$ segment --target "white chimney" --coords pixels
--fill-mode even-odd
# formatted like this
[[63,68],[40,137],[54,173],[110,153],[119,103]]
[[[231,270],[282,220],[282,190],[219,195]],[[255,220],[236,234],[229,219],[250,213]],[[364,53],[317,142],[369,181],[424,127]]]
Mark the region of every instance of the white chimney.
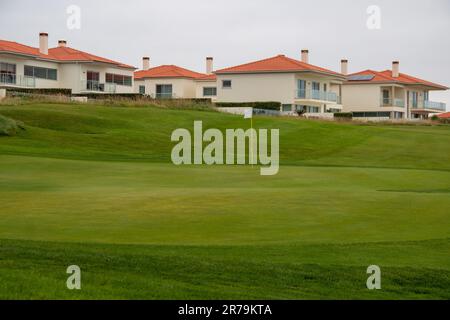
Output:
[[346,59],[342,59],[341,62],[341,73],[345,75],[349,74],[348,73],[348,60]]
[[213,57],[207,57],[206,60],[206,73],[208,74],[212,74],[213,70]]
[[148,57],[144,57],[142,58],[143,64],[143,70],[147,70],[150,69],[150,58]]
[[48,34],[46,33],[40,33],[39,36],[39,51],[41,54],[48,55]]
[[66,40],[58,40],[58,47],[66,47],[67,45],[67,44]]
[[393,61],[392,64],[392,77],[397,78],[395,77],[399,77],[399,61]]
[[309,51],[305,49],[304,49],[302,50],[301,51],[301,61],[305,63],[309,63]]

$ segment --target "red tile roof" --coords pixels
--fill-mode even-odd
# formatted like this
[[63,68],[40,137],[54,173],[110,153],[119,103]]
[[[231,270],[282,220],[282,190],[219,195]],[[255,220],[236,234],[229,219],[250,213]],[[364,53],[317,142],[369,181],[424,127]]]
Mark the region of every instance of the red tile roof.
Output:
[[372,70],[365,70],[360,72],[359,72],[348,75],[348,77],[360,75],[373,75],[374,77],[370,80],[361,81],[359,80],[348,80],[347,83],[395,83],[402,84],[419,85],[423,85],[431,87],[442,90],[447,90],[448,87],[417,78],[406,74],[400,73],[398,77],[392,77],[392,70],[387,70],[380,72]]
[[139,70],[134,73],[134,79],[153,78],[185,78],[199,80],[215,80],[216,75],[209,75],[192,71],[175,65],[164,65],[152,68],[146,70]]
[[344,77],[344,75],[330,70],[309,64],[304,62],[289,58],[284,55],[277,55],[277,56],[261,60],[240,65],[232,67],[218,70],[214,73],[218,74],[239,73],[252,73],[275,72],[290,72],[307,71],[316,72],[334,75]]
[[74,61],[81,62],[98,62],[112,64],[119,67],[127,68],[132,69],[136,69],[135,67],[111,60],[104,58],[85,52],[68,47],[60,47],[50,48],[48,51],[48,55],[40,54],[39,49],[14,42],[4,40],[0,40],[0,52],[12,53],[32,56],[39,59],[48,60],[59,62],[70,62]]
[[450,119],[450,112],[446,112],[446,113],[439,114],[437,117],[439,118],[446,119]]

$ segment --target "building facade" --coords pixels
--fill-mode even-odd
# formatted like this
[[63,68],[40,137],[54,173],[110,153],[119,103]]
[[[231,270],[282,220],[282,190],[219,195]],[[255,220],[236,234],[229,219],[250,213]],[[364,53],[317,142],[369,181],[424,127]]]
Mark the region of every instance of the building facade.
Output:
[[47,89],[54,88],[72,90],[72,94],[95,93],[134,93],[133,78],[134,67],[68,47],[66,41],[60,40],[55,48],[48,48],[48,33],[39,33],[39,48],[32,47],[10,41],[0,40],[0,87],[13,88]]
[[354,118],[379,120],[390,119],[425,119],[434,114],[445,112],[446,108],[446,103],[430,101],[429,96],[430,91],[435,90],[447,90],[448,88],[444,86],[424,80],[399,72],[399,61],[394,61],[392,65],[392,70],[387,70],[379,72],[372,70],[366,70],[348,75],[347,80],[344,84],[343,89],[343,101],[344,111],[353,113]]
[[206,59],[207,63],[207,73],[200,73],[193,71],[174,65],[165,65],[154,67],[150,67],[150,61],[149,57],[143,57],[143,69],[134,73],[135,86],[133,92],[138,93],[159,99],[184,99],[205,98],[215,100],[217,94],[216,77],[212,72],[212,65],[213,59],[209,57]]
[[283,55],[279,55],[274,57],[216,71],[217,79],[217,101],[237,103],[242,102],[263,102],[272,101],[281,103],[281,111],[289,113],[302,113],[306,115],[315,115],[331,113],[339,111],[343,108],[341,100],[342,90],[342,85],[345,80],[345,76],[341,74],[327,69],[312,65],[308,63],[308,50],[302,50],[302,61],[289,58]]

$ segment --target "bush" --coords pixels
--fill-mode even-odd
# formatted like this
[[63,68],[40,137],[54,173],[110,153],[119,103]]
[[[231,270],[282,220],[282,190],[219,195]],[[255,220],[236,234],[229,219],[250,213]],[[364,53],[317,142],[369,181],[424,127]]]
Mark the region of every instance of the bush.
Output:
[[440,118],[436,115],[433,115],[431,118],[431,120],[436,121],[440,120],[438,119]]
[[337,112],[335,113],[334,114],[334,118],[344,120],[351,120],[353,116],[351,112]]
[[[18,123],[14,120],[0,115],[0,136],[12,136],[16,135],[19,129],[19,127]],[[23,123],[20,123],[20,126],[23,127]]]
[[59,95],[70,96],[73,90],[69,89],[59,88],[35,88],[37,89],[31,88],[8,88],[7,91],[7,95],[11,96],[32,95]]
[[217,108],[218,107],[236,107],[249,108],[251,107],[257,109],[274,110],[279,111],[281,108],[281,103],[279,102],[270,101],[268,102],[255,102],[235,103],[216,103]]

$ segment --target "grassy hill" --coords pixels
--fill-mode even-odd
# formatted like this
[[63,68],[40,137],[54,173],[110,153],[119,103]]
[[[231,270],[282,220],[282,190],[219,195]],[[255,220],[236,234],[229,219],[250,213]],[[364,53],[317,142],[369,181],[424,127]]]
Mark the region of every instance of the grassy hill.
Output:
[[[366,125],[279,118],[255,117],[255,127],[280,129],[280,170],[278,176],[260,177],[258,166],[175,166],[170,163],[170,133],[177,128],[192,128],[194,120],[202,120],[205,128],[248,128],[249,122],[240,117],[204,110],[156,107],[115,107],[31,102],[17,105],[0,105],[0,115],[24,123],[25,130],[12,137],[0,136],[0,219],[0,298],[285,298],[450,298],[450,228],[447,222],[450,216],[450,131],[448,126]],[[76,263],[82,268],[82,290],[74,292],[65,288],[65,267]],[[366,268],[373,263],[382,268],[382,291],[366,290]]]

